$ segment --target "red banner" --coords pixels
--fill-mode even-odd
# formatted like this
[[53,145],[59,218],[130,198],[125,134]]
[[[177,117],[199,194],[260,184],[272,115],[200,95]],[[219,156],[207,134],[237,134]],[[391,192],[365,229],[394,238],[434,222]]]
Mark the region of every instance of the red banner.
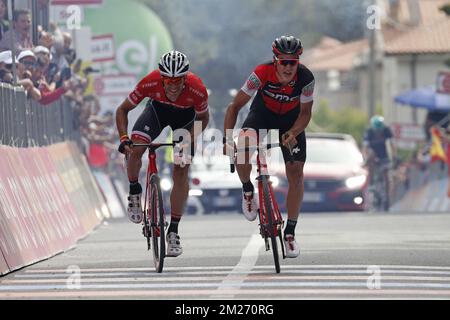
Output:
[[41,200],[49,203],[49,208],[46,213],[52,229],[56,231],[55,237],[51,242],[51,252],[63,250],[71,246],[80,238],[84,235],[84,231],[78,218],[75,210],[66,192],[65,192],[63,183],[56,169],[48,149],[39,150],[38,148],[28,149],[29,154],[21,153],[27,164],[27,168],[28,176],[35,180],[35,185],[41,187],[38,194]]
[[98,225],[103,218],[105,213],[103,207],[106,205],[101,195],[95,190],[96,186],[94,182],[90,179],[91,174],[87,163],[83,163],[81,154],[76,145],[65,143],[61,143],[49,147],[51,157],[63,182],[64,187],[70,199],[73,204],[84,230],[88,232]]
[[0,249],[11,271],[34,262],[44,259],[72,246],[84,233],[80,222],[61,181],[47,149],[41,148],[20,149],[0,146]]
[[101,222],[103,218],[109,216],[109,211],[85,160],[75,144],[63,143],[55,146],[35,148],[14,148],[0,145],[0,273],[3,274],[49,257],[70,247],[78,240],[86,235]]
[[3,257],[2,253],[0,251],[0,275],[8,273],[10,271],[6,263],[6,262]]
[[45,221],[43,221],[39,211],[40,199],[36,203],[30,202],[27,192],[33,194],[36,190],[33,183],[26,177],[26,173],[18,149],[1,147],[0,151],[2,155],[0,158],[0,192],[2,199],[2,213],[0,216],[0,225],[1,230],[0,234],[3,254],[11,269],[16,269],[36,261],[40,258],[45,258],[49,256],[50,252],[47,247],[48,240],[44,237],[49,235],[44,228]]

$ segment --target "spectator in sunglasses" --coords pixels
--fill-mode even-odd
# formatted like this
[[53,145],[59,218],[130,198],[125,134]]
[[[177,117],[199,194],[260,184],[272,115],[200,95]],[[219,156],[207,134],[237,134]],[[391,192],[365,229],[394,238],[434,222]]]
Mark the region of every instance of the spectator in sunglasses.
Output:
[[19,77],[23,77],[24,73],[28,72],[27,71],[31,74],[32,74],[34,68],[35,68],[37,60],[35,55],[34,54],[31,50],[23,50],[25,51],[21,51],[17,57],[18,62]]
[[54,63],[51,62],[51,54],[49,49],[44,46],[36,46],[33,51],[37,58],[37,67],[41,70],[43,75],[46,81],[50,86],[52,90],[56,88],[57,77],[59,70],[58,66]]
[[32,79],[33,77],[33,69],[36,62],[36,58],[31,50],[25,50],[20,52],[17,58],[18,62],[17,66],[18,76],[18,84],[23,86],[29,97],[37,101],[41,100],[41,94],[39,90],[35,86]]
[[12,64],[13,61],[12,56],[12,52],[10,51],[5,51],[0,53],[0,82],[12,84],[13,83]]
[[[12,65],[13,61],[12,56],[12,52],[10,50],[6,51],[0,52],[0,70],[4,70],[11,71],[12,69]],[[16,62],[17,64],[17,59]]]

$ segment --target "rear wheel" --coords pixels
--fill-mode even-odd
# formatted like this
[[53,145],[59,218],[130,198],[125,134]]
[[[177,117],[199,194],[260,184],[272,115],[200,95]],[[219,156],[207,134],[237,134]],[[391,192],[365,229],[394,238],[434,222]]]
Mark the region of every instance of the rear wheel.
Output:
[[389,179],[390,179],[389,171],[388,168],[384,168],[383,172],[384,180],[384,197],[383,210],[385,211],[389,211],[390,203],[390,195],[391,191],[390,188],[391,184]]
[[274,261],[276,273],[280,273],[279,253],[277,243],[277,236],[275,230],[278,227],[274,225],[273,211],[272,204],[269,189],[268,184],[268,180],[266,176],[264,176],[261,178],[263,189],[263,198],[265,209],[267,215],[267,219],[268,224],[267,229],[268,234],[271,240],[272,250]]
[[162,197],[162,193],[160,188],[159,177],[155,175],[153,175],[150,180],[150,184],[149,211],[148,216],[150,221],[150,225],[153,248],[154,265],[157,272],[161,273],[163,269],[165,254],[166,247],[165,240],[165,219],[163,203]]

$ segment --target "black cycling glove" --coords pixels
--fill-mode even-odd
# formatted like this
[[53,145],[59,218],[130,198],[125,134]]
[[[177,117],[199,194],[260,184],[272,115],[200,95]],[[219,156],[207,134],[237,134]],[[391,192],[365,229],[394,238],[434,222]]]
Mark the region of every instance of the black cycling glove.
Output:
[[133,144],[133,142],[128,138],[123,140],[122,140],[119,146],[118,151],[123,154],[125,153],[125,146],[132,146]]

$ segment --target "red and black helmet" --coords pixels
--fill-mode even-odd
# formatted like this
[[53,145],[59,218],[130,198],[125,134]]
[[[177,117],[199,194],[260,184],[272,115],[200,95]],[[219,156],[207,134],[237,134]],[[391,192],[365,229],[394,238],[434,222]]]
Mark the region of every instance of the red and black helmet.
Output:
[[303,52],[303,48],[300,40],[299,39],[292,36],[282,36],[280,37],[275,39],[273,43],[272,44],[272,49],[274,54],[276,55],[283,54],[296,55],[300,56]]

